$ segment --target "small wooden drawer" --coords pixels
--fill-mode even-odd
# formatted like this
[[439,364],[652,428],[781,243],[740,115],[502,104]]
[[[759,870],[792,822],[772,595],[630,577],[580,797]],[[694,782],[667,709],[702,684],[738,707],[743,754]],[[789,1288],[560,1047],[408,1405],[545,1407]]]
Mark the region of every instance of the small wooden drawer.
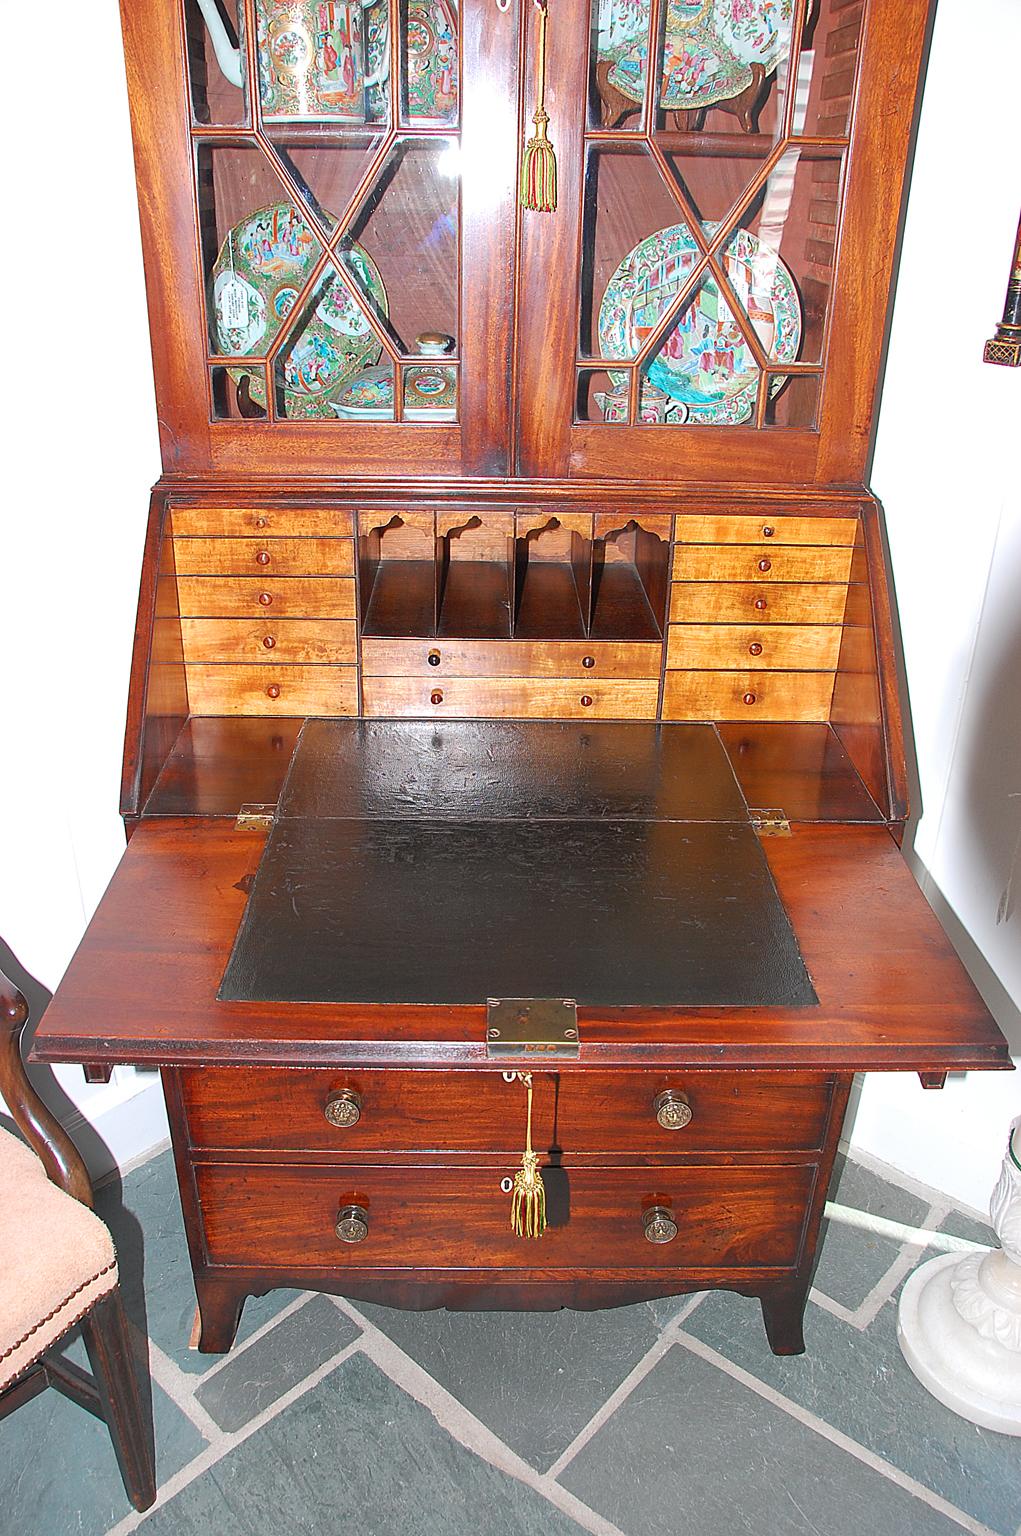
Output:
[[337,664],[354,664],[356,660],[356,627],[353,620],[311,620],[203,619],[190,618],[181,621],[184,658],[188,664],[214,663]]
[[[794,1268],[800,1256],[804,1222],[817,1172],[813,1162],[769,1166],[550,1168],[543,1171],[549,1227],[539,1240],[518,1238],[510,1228],[510,1196],[501,1183],[513,1175],[516,1160],[508,1159],[507,1167],[340,1165],[314,1167],[263,1163],[195,1162],[194,1170],[207,1250],[212,1264],[300,1270],[378,1268],[421,1269],[624,1269],[629,1270]],[[671,1242],[649,1242],[643,1228],[643,1212],[656,1205],[668,1207],[678,1231]],[[367,1214],[367,1230],[362,1241],[343,1243],[334,1231],[341,1209],[359,1205]]]
[[700,515],[678,514],[675,519],[675,538],[678,542],[700,544],[739,544],[835,546],[850,546],[854,544],[858,525],[857,517],[764,515],[754,516],[720,514]]
[[216,575],[223,574],[279,576],[349,576],[353,574],[353,542],[349,539],[249,538],[174,538],[175,567],[179,575]]
[[773,623],[841,624],[848,589],[841,585],[818,583],[775,583],[680,582],[671,586],[670,616],[671,622],[768,624]]
[[[211,1068],[179,1073],[191,1145],[199,1149],[252,1150],[343,1156],[400,1150],[407,1152],[520,1152],[525,1094],[519,1083],[507,1084],[500,1071],[312,1070]],[[764,1072],[534,1071],[533,1141],[539,1152],[559,1151],[565,1158],[596,1153],[632,1153],[668,1156],[818,1150],[824,1143],[831,1098],[831,1079]],[[683,1095],[692,1117],[681,1129],[664,1128],[657,1119],[656,1099],[666,1089]],[[331,1097],[344,1091],[357,1095],[356,1123],[337,1127],[326,1116]]]
[[363,713],[374,716],[521,718],[655,718],[657,710],[658,680],[540,679],[442,677],[437,680],[365,676],[363,683]]
[[187,576],[177,580],[178,606],[182,617],[233,617],[256,616],[273,619],[311,617],[319,618],[352,619],[355,615],[355,583],[350,578],[299,577],[285,578],[240,577],[230,578]]
[[185,668],[190,713],[194,715],[306,715],[329,716],[357,714],[357,676],[355,667],[314,666],[190,665]]
[[352,537],[354,529],[351,511],[319,507],[274,506],[270,507],[234,507],[174,504],[172,508],[172,525],[175,536],[205,535],[236,538],[285,537],[297,538],[320,537],[325,538]]
[[667,667],[690,669],[781,669],[834,670],[838,660],[842,630],[839,626],[684,624],[669,626]]
[[827,672],[669,671],[666,677],[662,715],[667,719],[708,721],[721,720],[828,721],[835,674]]
[[662,644],[553,641],[384,640],[365,637],[362,644],[362,664],[366,676],[455,677],[511,677],[646,678],[659,676],[662,653]]
[[766,549],[747,545],[682,545],[675,546],[673,576],[676,581],[727,581],[771,584],[775,582],[846,582],[849,576],[852,551],[850,547],[784,546]]

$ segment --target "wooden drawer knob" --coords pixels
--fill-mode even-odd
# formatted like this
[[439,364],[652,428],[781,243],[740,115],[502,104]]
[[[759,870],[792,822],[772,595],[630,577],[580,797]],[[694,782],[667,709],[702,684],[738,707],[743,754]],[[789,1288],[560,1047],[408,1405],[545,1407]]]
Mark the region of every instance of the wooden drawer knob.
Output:
[[427,661],[430,666],[437,667],[441,664],[441,651],[433,649],[427,654]]
[[260,592],[258,599],[259,604],[263,606],[270,606],[273,601],[272,595],[267,592]]
[[268,635],[263,638],[262,643],[266,649],[271,649],[275,648],[276,642],[275,637],[271,635]]
[[773,536],[775,532],[774,526],[770,525],[763,525],[762,532],[763,536],[768,538]]
[[441,690],[437,689],[430,694],[430,701],[434,706],[442,704],[444,695]]
[[596,657],[589,655],[587,655],[582,658],[582,664],[584,668],[591,669],[595,667],[596,661]]
[[355,1125],[361,1117],[361,1099],[358,1093],[350,1089],[342,1089],[330,1095],[324,1107],[324,1115],[328,1123],[337,1128],[348,1128]]
[[686,1095],[679,1090],[667,1089],[659,1093],[653,1100],[653,1109],[660,1126],[664,1129],[673,1131],[682,1129],[688,1125],[692,1118],[692,1111]]
[[771,562],[768,558],[764,557],[757,562],[759,571],[765,573],[771,569]]
[[271,559],[269,552],[265,550],[261,550],[256,553],[255,558],[257,564],[263,567],[269,566]]
[[756,701],[756,696],[754,692],[747,692],[743,694],[743,703],[748,706],[754,705]]
[[353,1203],[340,1208],[335,1226],[335,1234],[342,1243],[353,1244],[364,1241],[368,1235],[369,1225],[368,1211],[364,1207]]
[[589,695],[585,694],[580,697],[580,702],[583,707],[590,707],[593,703],[593,698]]
[[671,1210],[664,1206],[651,1206],[643,1214],[643,1227],[646,1240],[655,1244],[669,1243],[677,1237],[678,1227]]
[[266,693],[269,698],[274,700],[280,697],[280,686],[274,682],[266,688]]
[[762,654],[763,648],[762,644],[757,641],[753,641],[749,646],[749,653],[754,656],[758,656]]
[[766,598],[760,596],[754,600],[754,606],[757,611],[765,611],[768,605]]

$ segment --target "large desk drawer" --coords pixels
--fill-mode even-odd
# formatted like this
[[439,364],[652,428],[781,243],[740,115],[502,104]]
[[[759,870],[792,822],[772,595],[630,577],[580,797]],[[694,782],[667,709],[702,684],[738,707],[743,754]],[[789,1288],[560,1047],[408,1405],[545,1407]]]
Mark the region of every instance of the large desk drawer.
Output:
[[[501,1072],[377,1070],[353,1071],[215,1068],[179,1073],[191,1144],[196,1148],[306,1152],[343,1156],[382,1152],[505,1152],[516,1157],[523,1145],[526,1099],[522,1084],[506,1082]],[[708,1152],[731,1153],[820,1149],[824,1142],[831,1095],[831,1079],[764,1072],[534,1072],[533,1138],[540,1153],[582,1154],[624,1152],[668,1156]],[[663,1129],[653,1103],[664,1089],[685,1095],[692,1118],[681,1129]],[[324,1113],[332,1094],[351,1089],[358,1095],[360,1114],[356,1124],[340,1127],[331,1124]]]
[[[719,1269],[794,1268],[800,1257],[803,1226],[814,1186],[816,1165],[553,1169],[544,1171],[549,1227],[539,1240],[518,1238],[510,1228],[510,1196],[500,1185],[515,1169],[509,1160],[506,1171],[493,1167],[405,1166],[305,1167],[277,1164],[200,1163],[194,1168],[207,1252],[212,1265],[300,1270],[329,1268],[544,1268]],[[352,1203],[367,1212],[368,1232],[361,1242],[343,1243],[334,1232],[339,1212]],[[672,1241],[654,1243],[645,1238],[643,1215],[654,1204],[668,1209],[679,1230]]]

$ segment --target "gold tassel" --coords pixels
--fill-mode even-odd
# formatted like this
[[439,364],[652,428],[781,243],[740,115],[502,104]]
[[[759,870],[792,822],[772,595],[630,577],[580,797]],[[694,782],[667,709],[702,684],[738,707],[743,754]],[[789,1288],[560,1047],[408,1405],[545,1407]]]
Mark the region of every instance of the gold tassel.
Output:
[[522,1167],[514,1176],[512,1193],[511,1228],[518,1237],[539,1238],[546,1228],[545,1191],[538,1167],[538,1157],[532,1148],[532,1114],[533,1086],[531,1073],[517,1075],[527,1088],[526,1148],[522,1157]]
[[533,0],[539,12],[537,47],[537,108],[533,118],[535,134],[526,144],[522,158],[520,184],[520,202],[522,207],[536,211],[551,212],[557,209],[557,168],[554,148],[547,135],[549,116],[545,109],[547,0]]

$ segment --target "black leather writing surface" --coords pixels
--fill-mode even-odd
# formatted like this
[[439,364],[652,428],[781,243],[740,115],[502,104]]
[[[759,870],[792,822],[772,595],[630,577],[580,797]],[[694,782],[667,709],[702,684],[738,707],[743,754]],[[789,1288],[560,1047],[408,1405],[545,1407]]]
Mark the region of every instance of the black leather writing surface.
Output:
[[681,723],[528,721],[309,720],[304,727],[279,806],[279,817],[403,817],[456,820],[559,817],[568,819],[747,820],[746,807],[721,741],[712,725]]
[[481,1004],[491,997],[572,996],[583,1006],[798,1006],[817,1000],[756,836],[748,823],[588,820],[451,821],[396,819],[284,818],[272,828],[220,993],[221,999],[323,1002]]

